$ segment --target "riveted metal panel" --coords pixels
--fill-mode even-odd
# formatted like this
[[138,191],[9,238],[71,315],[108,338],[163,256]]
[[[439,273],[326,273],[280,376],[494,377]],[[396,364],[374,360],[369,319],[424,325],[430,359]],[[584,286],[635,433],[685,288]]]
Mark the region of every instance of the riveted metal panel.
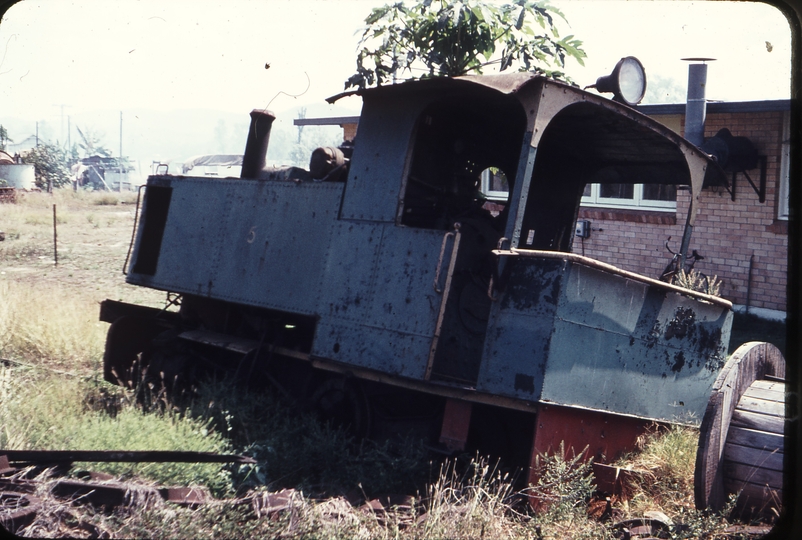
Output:
[[321,290],[321,319],[316,332],[311,354],[406,377],[423,378],[436,322],[440,298],[434,291],[433,283],[443,232],[399,227],[393,224],[374,225],[362,222],[342,222],[336,225]]
[[415,379],[423,379],[432,338],[401,333],[378,328],[371,328],[355,323],[330,323],[322,321],[318,325],[311,354],[318,357],[323,357],[348,364],[373,369],[389,374]]
[[398,227],[393,224],[375,224],[363,222],[342,221],[335,225],[325,271],[321,284],[321,316],[331,321],[351,321],[366,326],[366,331],[373,327],[432,337],[440,299],[432,287],[443,232]]
[[182,290],[199,290],[208,282],[209,270],[205,265],[197,264],[196,256],[201,255],[208,261],[212,260],[216,251],[219,235],[218,225],[227,211],[224,197],[210,186],[196,183],[193,178],[173,177],[151,177],[148,182],[142,210],[142,221],[138,227],[136,247],[132,255],[132,260],[135,264],[148,248],[145,244],[155,239],[145,237],[145,222],[149,217],[149,194],[152,186],[158,189],[171,189],[172,193],[157,258],[158,262],[153,275],[138,274],[132,270],[127,277],[127,282],[167,290],[175,290],[170,287],[181,285]]
[[655,420],[692,422],[703,414],[712,384],[724,361],[732,319],[730,309],[670,289],[658,283],[648,283],[560,258],[512,258],[508,261],[509,279],[492,311],[477,389],[507,396],[629,415]]
[[386,225],[387,231],[383,236],[382,246],[377,263],[372,302],[365,324],[378,326],[404,333],[425,336],[430,339],[433,335],[441,299],[440,295],[435,292],[433,285],[439,253],[444,232],[440,231],[416,229]]
[[565,405],[578,406],[659,420],[692,422],[701,418],[713,383],[724,362],[732,318],[730,310],[653,284],[640,283],[619,275],[573,263],[567,263],[564,289],[560,297],[543,385],[542,400]]
[[343,184],[308,183],[192,178],[172,178],[171,185],[173,192],[155,274],[151,276],[130,273],[127,282],[165,290],[194,294],[245,304],[311,314],[317,311],[320,278],[325,260],[325,254],[341,199]]
[[383,228],[381,224],[365,222],[341,221],[334,224],[330,248],[327,253],[325,271],[321,274],[320,293],[320,314],[323,318],[350,321],[360,323],[366,320],[373,301],[373,283],[376,278],[376,262],[382,243]]
[[504,289],[491,309],[477,389],[482,391],[537,401],[542,389],[544,373],[559,295],[564,263],[559,260],[521,259],[510,260],[508,264],[509,274]]
[[344,219],[395,222],[403,176],[405,172],[412,132],[419,113],[424,104],[408,97],[396,99],[389,107],[387,102],[378,103],[366,99],[360,119],[359,131],[360,135],[359,142],[355,147],[349,171],[346,191],[340,216]]

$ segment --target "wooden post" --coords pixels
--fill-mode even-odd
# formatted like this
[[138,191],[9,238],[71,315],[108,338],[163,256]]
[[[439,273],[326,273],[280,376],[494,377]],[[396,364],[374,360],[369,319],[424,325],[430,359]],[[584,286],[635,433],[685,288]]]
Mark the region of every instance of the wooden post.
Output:
[[59,265],[58,264],[57,241],[57,219],[56,204],[53,204],[53,221],[54,243],[54,256],[55,266]]

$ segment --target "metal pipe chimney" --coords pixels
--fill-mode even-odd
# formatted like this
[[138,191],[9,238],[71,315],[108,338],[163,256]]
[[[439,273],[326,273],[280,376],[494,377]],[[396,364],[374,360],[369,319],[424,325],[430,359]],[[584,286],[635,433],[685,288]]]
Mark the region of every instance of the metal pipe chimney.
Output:
[[266,162],[266,156],[272,124],[276,118],[274,114],[269,111],[255,109],[250,112],[251,121],[243,159],[240,178],[248,178],[253,179],[257,178],[264,167]]
[[688,85],[686,105],[685,124],[685,138],[698,147],[704,142],[704,134],[706,114],[706,99],[705,94],[706,90],[707,66],[704,62],[716,60],[711,58],[684,58],[683,61],[699,62],[703,63],[693,63],[689,65]]

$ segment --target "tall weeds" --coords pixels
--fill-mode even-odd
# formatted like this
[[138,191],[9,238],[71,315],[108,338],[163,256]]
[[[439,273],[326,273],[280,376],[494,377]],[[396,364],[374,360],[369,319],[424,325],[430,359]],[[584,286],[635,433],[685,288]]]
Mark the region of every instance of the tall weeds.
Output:
[[44,291],[26,283],[0,281],[0,357],[40,365],[79,370],[86,374],[99,369],[105,340],[106,325],[97,320],[98,307],[96,302],[86,297],[79,296],[72,292],[63,291],[57,286]]
[[515,514],[512,510],[515,493],[511,478],[496,467],[490,465],[486,459],[477,456],[469,465],[466,471],[460,472],[455,461],[448,461],[441,465],[437,479],[427,487],[424,503],[425,514],[417,524],[417,534],[424,538],[488,538],[509,536],[516,526]]
[[694,510],[693,491],[693,483],[698,436],[698,429],[684,426],[672,426],[666,430],[655,430],[642,437],[640,451],[622,459],[619,465],[641,471],[641,476],[636,476],[632,488],[638,494],[627,502],[626,510],[634,515],[641,514],[646,511],[657,509],[669,514]]

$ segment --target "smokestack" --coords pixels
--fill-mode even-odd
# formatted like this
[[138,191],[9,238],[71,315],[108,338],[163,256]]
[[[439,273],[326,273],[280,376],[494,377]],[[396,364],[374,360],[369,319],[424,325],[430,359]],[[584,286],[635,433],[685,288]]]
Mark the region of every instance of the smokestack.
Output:
[[270,111],[262,110],[252,110],[250,114],[251,120],[243,161],[240,178],[249,178],[253,179],[258,178],[260,172],[264,169],[266,161],[266,156],[272,124],[276,117]]
[[711,58],[684,58],[683,61],[700,62],[704,63],[693,63],[689,65],[688,85],[686,105],[685,124],[685,138],[698,147],[702,145],[704,141],[704,135],[706,112],[706,92],[707,66],[704,62],[716,60]]

